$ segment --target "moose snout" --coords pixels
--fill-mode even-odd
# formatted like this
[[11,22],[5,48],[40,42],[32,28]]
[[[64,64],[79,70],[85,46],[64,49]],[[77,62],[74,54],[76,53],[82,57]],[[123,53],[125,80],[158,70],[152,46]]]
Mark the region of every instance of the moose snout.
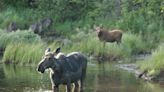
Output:
[[41,65],[39,65],[37,69],[38,72],[44,73],[45,70],[43,66]]

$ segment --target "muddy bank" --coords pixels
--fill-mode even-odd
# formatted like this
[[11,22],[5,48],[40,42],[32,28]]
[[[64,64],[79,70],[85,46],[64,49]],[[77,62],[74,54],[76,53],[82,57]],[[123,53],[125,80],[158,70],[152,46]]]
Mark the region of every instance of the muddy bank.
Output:
[[153,76],[149,76],[147,73],[149,72],[145,71],[140,71],[137,66],[136,64],[119,64],[115,66],[121,69],[125,70],[134,74],[135,74],[136,78],[140,78],[147,81],[159,82],[159,83],[163,82],[164,84],[164,71],[162,71],[157,75]]
[[[136,64],[119,64],[115,66],[119,68],[120,68],[129,72],[134,73],[137,78],[139,78],[139,75],[143,72],[139,70]],[[151,80],[151,78],[150,77],[142,76],[143,79],[147,80]],[[145,77],[145,78],[144,79],[144,77]]]
[[147,74],[151,71],[146,70],[142,71],[139,69],[135,63],[135,62],[139,62],[143,60],[147,59],[151,57],[151,56],[150,52],[149,54],[144,54],[136,55],[132,57],[134,61],[134,63],[128,64],[117,64],[116,67],[117,67],[130,72],[134,74],[135,74],[136,78],[140,78],[147,81],[162,82],[164,83],[164,71],[160,71],[158,75],[151,75]]

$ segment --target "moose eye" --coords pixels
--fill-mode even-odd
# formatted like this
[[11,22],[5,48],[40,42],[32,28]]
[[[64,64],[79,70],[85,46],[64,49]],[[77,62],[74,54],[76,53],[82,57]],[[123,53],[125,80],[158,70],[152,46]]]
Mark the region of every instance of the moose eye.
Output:
[[53,59],[51,58],[47,58],[48,61],[49,59],[49,61]]

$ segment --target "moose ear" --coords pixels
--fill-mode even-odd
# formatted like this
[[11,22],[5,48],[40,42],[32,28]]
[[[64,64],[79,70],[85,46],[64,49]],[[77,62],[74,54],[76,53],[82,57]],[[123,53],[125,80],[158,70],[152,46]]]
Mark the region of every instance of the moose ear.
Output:
[[51,51],[51,48],[47,48],[45,51],[45,55],[46,54]]
[[59,46],[54,52],[54,54],[58,54],[60,52],[61,48]]

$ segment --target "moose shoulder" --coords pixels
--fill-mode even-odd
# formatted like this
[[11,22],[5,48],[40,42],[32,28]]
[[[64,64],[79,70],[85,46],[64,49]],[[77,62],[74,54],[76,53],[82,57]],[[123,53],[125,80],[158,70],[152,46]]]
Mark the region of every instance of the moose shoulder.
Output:
[[87,65],[87,58],[82,54],[78,52],[73,52],[69,54],[64,57],[58,58],[55,57],[55,53],[57,52],[51,52],[48,49],[44,57],[40,62],[38,65],[38,71],[42,73],[44,73],[45,69],[51,68],[50,77],[52,85],[53,92],[54,92],[58,91],[58,87],[61,83],[62,84],[66,85],[67,89],[67,92],[70,92],[71,90],[71,83],[74,83],[75,85],[75,92],[79,89],[79,86],[78,81],[80,81],[81,89],[82,91],[83,87],[83,83],[85,78]]

